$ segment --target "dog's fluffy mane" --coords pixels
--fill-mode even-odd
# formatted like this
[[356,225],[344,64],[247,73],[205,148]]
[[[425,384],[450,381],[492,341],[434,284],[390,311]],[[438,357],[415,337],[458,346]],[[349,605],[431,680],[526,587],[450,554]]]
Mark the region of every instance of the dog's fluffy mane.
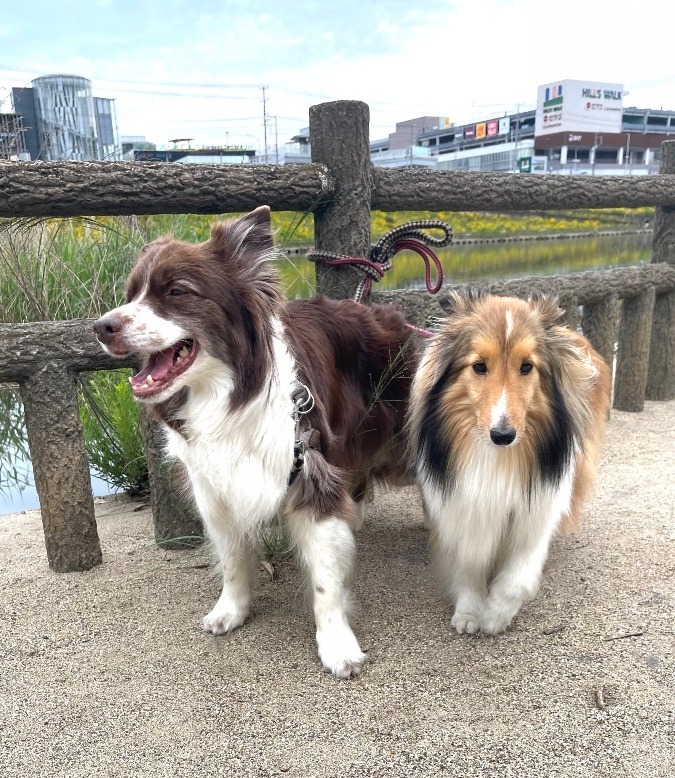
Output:
[[[530,426],[530,437],[519,451],[523,468],[529,475],[529,489],[536,488],[538,483],[556,486],[569,467],[576,445],[581,445],[594,414],[589,404],[589,390],[597,376],[597,369],[586,350],[570,338],[570,331],[560,323],[564,315],[555,298],[547,295],[534,295],[529,299],[530,309],[520,324],[536,342],[536,349],[540,356],[539,371],[545,404]],[[443,394],[466,366],[473,340],[493,327],[490,295],[471,287],[461,290],[455,290],[441,303],[447,314],[442,320],[429,347],[424,379],[429,387],[411,403],[410,422],[414,431],[412,452],[424,477],[443,490],[452,489],[464,448],[471,445],[469,418],[472,412],[464,397],[456,397],[452,408],[442,402]],[[454,432],[446,435],[448,427]]]

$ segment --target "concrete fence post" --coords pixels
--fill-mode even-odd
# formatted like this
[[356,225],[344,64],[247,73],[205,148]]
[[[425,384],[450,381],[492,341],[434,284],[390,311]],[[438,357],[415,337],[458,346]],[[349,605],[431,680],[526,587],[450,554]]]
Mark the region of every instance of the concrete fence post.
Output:
[[[327,166],[335,187],[334,199],[320,206],[314,213],[315,233],[315,249],[348,256],[367,257],[370,251],[371,180],[369,142],[369,107],[360,101],[335,101],[310,107],[309,115],[312,161]],[[353,297],[362,276],[361,272],[351,267],[331,266],[316,262],[316,292],[338,299]]]
[[[675,400],[675,290],[656,296],[654,308],[650,344],[650,355],[646,394],[648,400]],[[653,262],[667,263],[675,267],[675,208],[671,206],[656,208],[653,243]],[[661,149],[662,156],[660,173],[675,175],[675,140],[662,142]]]
[[596,303],[585,305],[582,320],[582,330],[584,334],[611,369],[613,365],[616,336],[616,324],[619,308],[617,295],[611,295]]
[[563,309],[564,311],[563,324],[575,331],[579,328],[581,322],[580,320],[578,299],[576,296],[569,300]]
[[655,301],[651,334],[649,367],[646,394],[648,400],[675,400],[675,290],[671,292],[656,296]]
[[618,347],[613,407],[618,410],[638,412],[643,410],[646,392],[652,318],[655,296],[655,288],[651,288],[635,296],[624,299],[619,330]]
[[189,497],[187,477],[180,462],[169,460],[164,454],[164,435],[161,425],[153,419],[142,409],[141,418],[149,476],[151,501],[155,538],[156,544],[163,548],[182,549],[196,546],[203,542],[203,527],[196,508]]
[[101,563],[102,557],[94,512],[94,505],[83,431],[78,412],[76,375],[58,364],[44,363],[39,369],[20,383],[35,483],[39,498],[49,567],[58,572],[72,572],[88,570]]

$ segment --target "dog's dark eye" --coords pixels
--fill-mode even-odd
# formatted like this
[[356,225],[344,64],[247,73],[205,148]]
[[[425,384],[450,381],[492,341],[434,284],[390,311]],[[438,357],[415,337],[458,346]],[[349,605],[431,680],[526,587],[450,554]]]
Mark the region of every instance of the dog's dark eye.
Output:
[[483,375],[487,373],[487,365],[483,362],[477,362],[472,365],[474,372],[478,374]]
[[521,375],[525,375],[529,374],[532,370],[534,365],[530,362],[523,362],[521,365],[520,369],[520,373]]
[[171,288],[168,293],[169,296],[176,297],[184,295],[185,293],[184,291],[178,288]]

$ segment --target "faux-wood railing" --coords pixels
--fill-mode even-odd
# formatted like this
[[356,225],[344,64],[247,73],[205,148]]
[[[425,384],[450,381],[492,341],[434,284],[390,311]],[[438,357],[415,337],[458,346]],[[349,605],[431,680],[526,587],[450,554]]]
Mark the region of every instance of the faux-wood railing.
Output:
[[[572,326],[579,326],[610,363],[618,340],[613,408],[639,412],[647,399],[675,399],[675,141],[663,142],[661,173],[655,176],[571,176],[492,174],[371,168],[369,159],[368,108],[364,103],[342,101],[318,105],[309,110],[313,164],[280,166],[187,166],[162,163],[42,162],[0,162],[0,217],[109,215],[167,213],[235,213],[268,203],[274,209],[314,212],[316,250],[366,257],[370,249],[370,212],[407,210],[494,211],[656,206],[652,263],[641,267],[482,284],[493,293],[525,296],[535,290],[557,294]],[[31,456],[40,503],[49,563],[57,571],[86,570],[100,563],[101,556],[82,430],[77,410],[77,373],[119,367],[121,362],[105,357],[93,335],[90,320],[0,325],[0,382],[18,382],[24,403]],[[159,544],[199,530],[190,506],[177,501],[171,471],[161,459],[158,428],[148,423],[146,428],[155,532]],[[376,298],[399,301],[411,321],[423,326],[442,313],[436,300],[416,291],[380,293]],[[317,290],[333,297],[352,296],[360,279],[354,269],[317,265]]]

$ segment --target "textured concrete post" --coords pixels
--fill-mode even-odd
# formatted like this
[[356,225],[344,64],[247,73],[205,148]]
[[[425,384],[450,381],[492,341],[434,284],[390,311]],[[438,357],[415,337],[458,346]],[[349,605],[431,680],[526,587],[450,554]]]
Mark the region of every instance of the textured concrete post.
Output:
[[[356,101],[336,101],[310,107],[309,115],[312,161],[326,165],[335,183],[335,196],[332,201],[319,207],[315,212],[315,249],[355,257],[368,257],[370,250],[371,181],[369,139],[369,109],[366,104]],[[363,274],[352,267],[335,267],[316,262],[316,291],[336,299],[353,297]]]
[[655,301],[650,344],[650,356],[646,396],[649,400],[675,400],[675,291],[661,295],[657,295]]
[[203,542],[203,527],[197,512],[189,496],[187,475],[180,462],[167,459],[164,453],[164,434],[161,424],[150,418],[146,412],[142,411],[142,426],[144,437],[150,484],[150,493],[156,544],[163,548],[182,549],[194,547]]
[[646,391],[652,318],[655,296],[655,292],[653,288],[638,295],[624,300],[619,331],[619,343],[614,392],[614,408],[623,411],[643,411]]
[[616,338],[616,325],[619,308],[617,296],[612,295],[596,303],[585,305],[582,320],[582,329],[584,334],[611,369],[613,364]]
[[564,307],[564,312],[563,323],[569,328],[575,331],[579,328],[580,324],[579,306],[578,299],[575,295]]
[[35,483],[39,498],[49,566],[58,572],[85,571],[101,563],[102,557],[96,525],[91,484],[82,428],[78,412],[76,377],[62,366],[53,363],[44,365],[19,384],[24,405],[28,439]]
[[[675,264],[675,207],[671,206],[657,207],[655,211],[655,216],[653,240],[653,263],[666,262]],[[661,143],[661,156],[660,174],[675,174],[675,139]]]
[[[649,400],[668,400],[675,399],[675,291],[657,296],[654,308],[650,348],[650,360],[646,395]],[[675,207],[658,207],[656,210],[653,243],[653,262],[663,262],[675,266]],[[675,174],[675,141],[667,141],[661,144],[662,159],[659,173],[668,174]]]

